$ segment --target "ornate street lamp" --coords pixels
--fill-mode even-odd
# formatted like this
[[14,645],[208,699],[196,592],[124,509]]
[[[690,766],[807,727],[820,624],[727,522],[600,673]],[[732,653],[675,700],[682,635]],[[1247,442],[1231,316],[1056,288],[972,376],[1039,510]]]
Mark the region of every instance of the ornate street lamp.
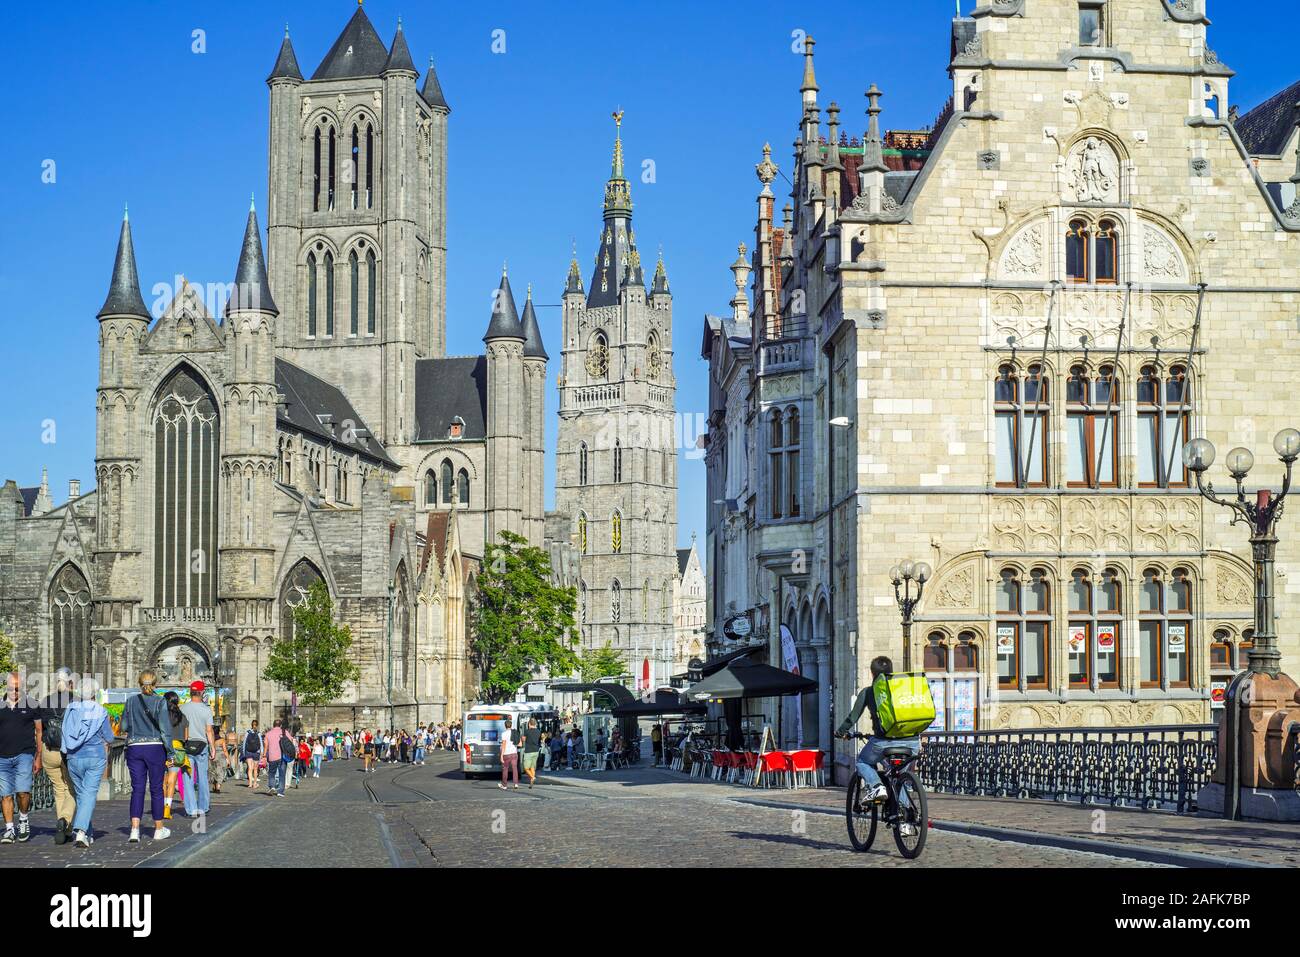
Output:
[[[1249,529],[1254,567],[1254,639],[1246,669],[1237,675],[1228,688],[1219,740],[1219,760],[1212,784],[1202,791],[1201,807],[1222,803],[1223,816],[1232,820],[1241,816],[1243,787],[1250,790],[1252,817],[1261,814],[1278,819],[1296,820],[1300,815],[1300,802],[1296,801],[1293,762],[1288,775],[1285,756],[1289,746],[1291,720],[1296,717],[1300,694],[1294,681],[1281,672],[1281,658],[1275,630],[1275,562],[1278,539],[1275,530],[1292,483],[1293,465],[1300,456],[1300,432],[1290,427],[1278,433],[1272,445],[1286,468],[1281,491],[1275,496],[1271,489],[1259,489],[1251,501],[1243,484],[1254,463],[1254,454],[1240,446],[1229,451],[1225,464],[1238,489],[1235,500],[1218,496],[1203,476],[1215,461],[1216,451],[1211,441],[1201,437],[1188,442],[1183,449],[1184,463],[1195,476],[1199,493],[1210,502],[1233,510],[1232,524],[1243,524]],[[1269,735],[1273,725],[1284,733]],[[1223,787],[1222,797],[1213,789]]]
[[[911,638],[914,609],[921,599],[925,584],[932,576],[933,572],[930,565],[923,561],[907,560],[892,568],[889,573],[902,619],[904,659],[906,669],[910,671],[912,666],[911,655]],[[915,583],[915,594],[913,594],[913,583]]]

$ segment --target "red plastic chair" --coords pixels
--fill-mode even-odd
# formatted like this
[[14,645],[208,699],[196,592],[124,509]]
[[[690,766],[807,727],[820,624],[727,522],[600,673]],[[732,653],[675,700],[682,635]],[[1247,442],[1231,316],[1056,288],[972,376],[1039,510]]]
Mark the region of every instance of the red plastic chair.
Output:
[[712,776],[714,780],[719,780],[727,766],[728,752],[717,750],[712,753]]
[[825,785],[825,752],[818,750],[815,753],[815,769],[819,788]]
[[754,774],[758,765],[758,756],[756,752],[747,751],[742,754],[743,768],[742,783],[747,785],[752,783]]
[[728,760],[727,779],[729,783],[734,783],[739,779],[744,761],[744,755],[740,752],[730,752],[727,756]]
[[786,786],[790,770],[789,756],[785,752],[774,751],[763,754],[760,758],[762,780],[765,787],[770,787],[773,776],[777,774],[781,775],[781,786]]
[[791,753],[791,769],[793,773],[796,787],[800,786],[801,778],[803,778],[805,783],[811,786],[816,779],[819,751],[807,750],[798,750]]

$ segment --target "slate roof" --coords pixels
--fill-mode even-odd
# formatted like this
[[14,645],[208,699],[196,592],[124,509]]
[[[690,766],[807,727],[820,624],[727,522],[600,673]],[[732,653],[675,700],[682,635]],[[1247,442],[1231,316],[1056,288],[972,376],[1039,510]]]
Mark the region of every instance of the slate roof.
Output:
[[483,356],[416,359],[415,390],[416,442],[447,441],[449,427],[455,418],[461,418],[466,423],[460,440],[483,440],[486,434],[487,378],[487,359]]
[[484,341],[500,338],[510,338],[522,340],[526,338],[519,316],[508,277],[504,271],[496,294],[493,298],[493,305],[488,329],[483,337]]
[[524,350],[524,356],[528,358],[540,358],[545,360],[549,358],[544,346],[539,325],[533,305],[530,291],[525,307],[521,323],[525,339]]
[[250,207],[236,272],[234,286],[225,308],[226,315],[239,310],[255,310],[278,315],[278,310],[272,297],[263,254],[258,223],[255,210]]
[[688,564],[692,548],[678,548],[676,551],[677,557],[678,575],[679,579],[685,574]]
[[362,8],[359,6],[312,76],[312,80],[364,77],[378,77],[385,69],[389,60],[389,51]]
[[424,546],[421,553],[420,568],[421,575],[425,572],[432,558],[437,568],[441,571],[445,557],[447,535],[451,513],[447,511],[432,511],[428,515]]
[[30,518],[37,498],[40,492],[40,486],[32,487],[19,488],[19,492],[22,498],[25,516]]
[[1300,121],[1300,80],[1238,118],[1235,126],[1249,153],[1258,156],[1277,156],[1282,154]]
[[[282,358],[275,358],[276,389],[287,398],[285,403],[277,408],[277,422],[325,441],[395,467],[395,463],[339,388]],[[345,437],[345,423],[351,422],[357,433],[354,441],[348,442]],[[319,419],[321,415],[330,415],[334,433]]]
[[430,58],[429,66],[425,76],[423,85],[419,91],[422,98],[431,106],[445,109],[449,109],[449,105],[446,100],[436,74],[432,58]]
[[296,58],[287,30],[272,71],[268,77],[268,81],[283,78],[293,79],[301,81],[303,77]]
[[405,71],[414,74],[418,74],[414,64],[399,20],[391,51],[384,68],[383,72],[398,71]]
[[144,303],[141,293],[128,217],[123,216],[115,261],[108,294],[98,316],[125,315],[149,319],[150,315]]

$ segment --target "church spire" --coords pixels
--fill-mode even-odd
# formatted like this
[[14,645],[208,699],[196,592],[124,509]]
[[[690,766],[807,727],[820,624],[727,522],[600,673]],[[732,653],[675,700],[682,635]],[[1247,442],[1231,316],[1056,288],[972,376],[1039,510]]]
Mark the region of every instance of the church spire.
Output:
[[621,124],[624,114],[620,109],[611,114],[617,126],[610,177],[606,184],[603,208],[603,226],[587,301],[588,307],[611,305],[618,303],[621,290],[628,285],[644,285],[644,278],[631,224],[632,206],[629,183],[624,174],[624,159],[621,138]]
[[584,292],[580,273],[580,269],[577,257],[576,243],[575,241],[566,284],[565,294]]
[[433,57],[430,55],[428,69],[425,75],[424,82],[419,92],[426,103],[433,107],[449,111],[449,107],[442,90],[435,70]]
[[518,339],[526,338],[521,324],[508,277],[507,269],[503,266],[500,284],[493,296],[493,303],[489,326],[484,336],[483,341],[505,338]]
[[531,283],[528,288],[527,297],[521,324],[524,336],[524,358],[539,358],[543,360],[549,359],[543,344],[540,328],[533,305]]
[[400,17],[399,17],[395,36],[391,47],[391,51],[382,74],[393,72],[407,72],[413,75],[418,73],[414,65],[404,34]]
[[624,161],[621,137],[621,121],[624,115],[621,109],[612,114],[616,124],[616,137],[614,146],[610,178],[607,183],[604,206],[607,218],[611,213],[623,213],[630,216],[632,205],[630,197],[630,186],[624,176]]
[[141,294],[128,215],[124,210],[114,267],[107,297],[98,314],[99,318],[118,315],[135,317],[148,320],[150,317]]
[[289,35],[288,25],[286,24],[284,38],[272,71],[267,79],[268,83],[277,80],[287,80],[301,83],[303,79]]
[[671,295],[661,248],[658,259],[653,279],[652,294],[658,296]]
[[256,212],[251,202],[233,288],[224,312],[228,316],[237,311],[255,311],[278,315],[279,311],[273,300],[267,275]]

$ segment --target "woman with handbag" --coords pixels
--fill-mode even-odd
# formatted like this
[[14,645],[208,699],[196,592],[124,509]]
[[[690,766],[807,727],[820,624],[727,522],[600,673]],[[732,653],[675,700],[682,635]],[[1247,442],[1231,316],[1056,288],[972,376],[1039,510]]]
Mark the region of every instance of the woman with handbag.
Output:
[[[166,714],[166,702],[155,693],[156,676],[153,671],[147,670],[140,673],[138,680],[139,694],[130,697],[125,703],[119,725],[121,732],[126,738],[126,761],[132,784],[130,805],[131,829],[128,842],[139,843],[145,791],[147,786],[151,799],[151,814],[154,825],[154,840],[164,840],[171,835],[164,822],[163,779],[171,762],[170,724]],[[168,733],[163,730],[164,722],[168,724]]]

